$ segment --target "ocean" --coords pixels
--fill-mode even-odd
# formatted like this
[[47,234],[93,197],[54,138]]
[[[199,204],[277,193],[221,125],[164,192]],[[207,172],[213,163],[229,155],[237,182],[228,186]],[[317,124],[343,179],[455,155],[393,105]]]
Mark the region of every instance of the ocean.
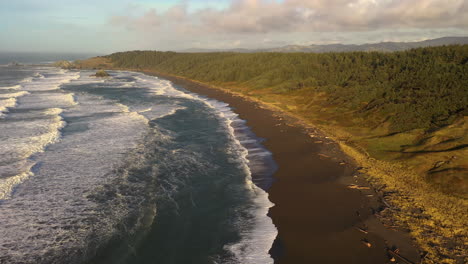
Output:
[[93,71],[62,70],[44,65],[9,66],[5,64],[0,66],[0,263],[182,263],[212,263],[245,264],[274,263],[268,252],[278,232],[267,214],[272,205],[266,192],[271,184],[275,165],[271,154],[227,104],[194,94],[166,80],[136,72],[110,71],[110,78],[91,77]]

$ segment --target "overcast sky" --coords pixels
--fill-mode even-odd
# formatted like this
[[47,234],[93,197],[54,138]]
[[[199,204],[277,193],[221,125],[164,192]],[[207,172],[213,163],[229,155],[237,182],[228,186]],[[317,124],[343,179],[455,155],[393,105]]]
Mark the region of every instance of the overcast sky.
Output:
[[0,51],[28,51],[89,52],[108,53],[116,51],[141,49],[162,50],[177,50],[189,48],[253,48],[276,47],[290,44],[365,43],[387,41],[415,41],[446,36],[468,36],[468,0],[187,0],[183,1],[171,0],[0,0]]

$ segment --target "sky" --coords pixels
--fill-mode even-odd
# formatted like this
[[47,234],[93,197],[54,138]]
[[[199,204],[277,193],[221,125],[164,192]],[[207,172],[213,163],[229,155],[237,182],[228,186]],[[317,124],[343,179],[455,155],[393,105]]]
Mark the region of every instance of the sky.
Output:
[[357,44],[387,41],[417,41],[446,36],[468,36],[468,0],[181,0],[0,0],[0,51],[55,52],[84,52],[105,54],[118,51],[133,50],[181,50],[191,48],[226,49],[237,48],[265,48],[291,45],[328,44],[332,43]]

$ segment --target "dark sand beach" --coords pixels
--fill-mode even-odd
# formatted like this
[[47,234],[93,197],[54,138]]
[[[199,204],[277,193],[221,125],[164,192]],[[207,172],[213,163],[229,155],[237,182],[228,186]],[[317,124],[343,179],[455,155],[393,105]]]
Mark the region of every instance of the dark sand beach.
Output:
[[[418,249],[414,245],[408,233],[394,228],[385,227],[375,216],[376,212],[386,209],[376,191],[368,185],[363,176],[356,173],[357,167],[350,158],[343,154],[337,144],[317,130],[284,113],[247,98],[182,78],[145,72],[170,80],[176,85],[196,93],[228,103],[239,116],[246,121],[256,135],[265,139],[264,145],[271,151],[279,169],[274,175],[274,184],[268,191],[270,199],[275,205],[270,211],[270,216],[278,230],[278,236],[270,252],[275,259],[275,263],[288,264],[313,263],[357,263],[361,264],[396,263],[418,263],[420,258]],[[396,250],[397,254],[392,254]]]

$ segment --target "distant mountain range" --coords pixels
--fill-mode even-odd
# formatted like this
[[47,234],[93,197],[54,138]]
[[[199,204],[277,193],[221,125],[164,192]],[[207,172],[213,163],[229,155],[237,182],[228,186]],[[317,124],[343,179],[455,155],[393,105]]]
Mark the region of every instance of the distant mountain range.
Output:
[[198,49],[194,48],[180,51],[181,52],[195,53],[218,52],[235,52],[242,53],[265,52],[281,52],[285,53],[298,52],[323,53],[328,52],[342,52],[363,51],[367,52],[374,51],[388,52],[408,50],[413,48],[437,46],[460,44],[468,44],[468,37],[445,37],[417,42],[386,42],[367,44],[356,45],[352,44],[338,44],[316,45],[305,46],[299,45],[289,45],[277,48],[259,49]]

